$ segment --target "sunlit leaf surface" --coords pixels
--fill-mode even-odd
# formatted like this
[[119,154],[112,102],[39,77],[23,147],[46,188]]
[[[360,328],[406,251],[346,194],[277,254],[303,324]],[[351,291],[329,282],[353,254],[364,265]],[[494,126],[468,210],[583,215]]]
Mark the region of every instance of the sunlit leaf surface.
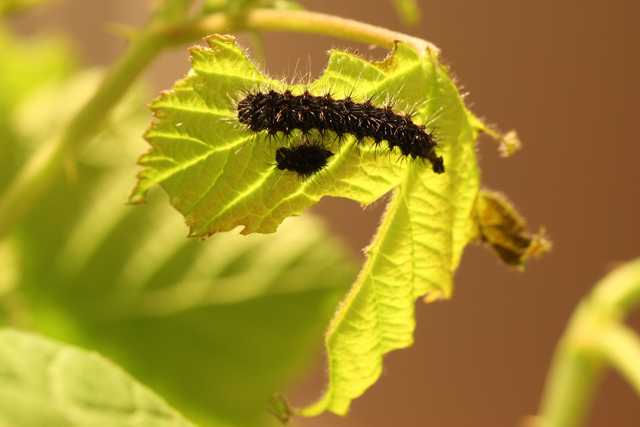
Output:
[[149,187],[161,184],[169,194],[172,205],[184,215],[193,235],[205,236],[243,226],[243,234],[274,232],[285,217],[297,215],[326,195],[352,198],[366,205],[393,190],[393,195],[378,233],[368,250],[368,259],[358,279],[332,322],[326,337],[329,356],[330,386],[323,400],[302,413],[314,414],[327,409],[344,415],[351,401],[377,380],[382,368],[382,355],[388,351],[411,345],[414,326],[414,301],[418,296],[433,292],[447,298],[451,293],[453,272],[473,231],[472,209],[478,189],[479,178],[473,142],[480,130],[476,119],[472,120],[446,70],[434,55],[419,56],[408,46],[398,43],[393,53],[382,63],[372,63],[343,52],[332,52],[325,72],[320,79],[305,86],[288,87],[294,94],[307,90],[316,95],[329,92],[336,98],[350,96],[359,101],[372,99],[380,105],[393,98],[395,112],[414,111],[413,121],[427,124],[439,138],[438,154],[444,157],[446,172],[436,176],[428,163],[398,159],[398,152],[384,153],[369,144],[357,149],[349,142],[327,141],[336,154],[327,168],[309,180],[300,180],[273,167],[276,148],[288,144],[286,139],[252,135],[237,120],[236,105],[248,92],[268,88],[285,89],[285,85],[261,75],[237,46],[233,38],[216,36],[208,38],[209,48],[191,48],[193,71],[151,105],[157,118],[146,136],[153,149],[139,161],[145,167],[132,197],[133,202],[142,201]]

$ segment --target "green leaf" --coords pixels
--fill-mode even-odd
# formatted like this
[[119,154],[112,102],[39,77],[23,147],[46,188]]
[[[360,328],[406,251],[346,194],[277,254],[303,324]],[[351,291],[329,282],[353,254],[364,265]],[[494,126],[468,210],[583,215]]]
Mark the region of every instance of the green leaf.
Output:
[[153,426],[162,427],[193,426],[164,401],[117,366],[96,353],[83,350],[35,335],[4,328],[0,330],[0,419],[0,425],[14,427],[51,426],[98,427]]
[[44,86],[52,83],[56,83],[67,77],[76,67],[77,60],[67,40],[57,37],[37,35],[27,40],[17,38],[7,32],[4,28],[0,26],[0,49],[3,55],[3,59],[0,63],[0,86],[4,94],[0,99],[0,111],[4,112],[13,107],[27,96],[36,92]]
[[0,27],[0,51],[2,55],[0,62],[0,127],[1,140],[0,145],[0,190],[2,190],[15,175],[29,154],[33,150],[33,146],[26,146],[18,142],[19,132],[16,128],[16,118],[13,113],[19,105],[42,89],[58,83],[70,75],[74,69],[77,61],[67,41],[57,37],[37,35],[27,40],[19,39]]
[[[145,167],[130,200],[135,203],[143,202],[146,191],[158,182],[170,193],[172,205],[184,214],[193,236],[202,237],[244,226],[243,234],[273,232],[285,217],[298,214],[325,195],[348,197],[366,204],[371,203],[410,177],[432,181],[438,186],[447,186],[450,179],[434,176],[430,169],[416,163],[400,162],[392,156],[385,157],[372,148],[354,150],[348,142],[341,146],[337,158],[321,176],[308,181],[299,181],[293,176],[285,176],[273,167],[275,147],[262,137],[255,138],[242,129],[236,120],[235,105],[244,92],[258,86],[282,86],[277,82],[263,77],[246,58],[230,36],[213,36],[208,39],[212,49],[196,47],[192,49],[194,71],[153,103],[151,107],[158,118],[146,135],[153,149],[139,160]],[[383,100],[392,97],[398,101],[398,111],[414,108],[419,121],[429,117],[441,138],[442,153],[447,155],[451,167],[455,168],[460,161],[456,147],[460,123],[467,123],[467,140],[477,131],[468,126],[466,111],[458,98],[454,98],[458,105],[447,105],[443,97],[458,96],[456,89],[435,57],[419,58],[411,48],[400,43],[394,54],[382,63],[370,63],[343,52],[333,52],[324,76],[307,86],[289,87],[298,92],[307,88],[312,92],[332,91],[336,97],[352,94],[357,100],[372,97]],[[452,178],[459,173],[454,171],[447,176]],[[239,173],[243,173],[243,180],[236,179]],[[470,167],[477,173],[474,162]]]
[[[163,193],[155,192],[145,206],[135,207],[123,205],[136,170],[135,159],[145,144],[140,136],[150,120],[142,96],[135,92],[113,112],[108,129],[98,134],[81,157],[72,174],[57,181],[17,233],[5,257],[0,249],[0,261],[7,266],[19,261],[17,279],[0,298],[1,319],[20,327],[28,327],[61,340],[94,349],[113,359],[168,400],[184,414],[201,425],[234,426],[268,425],[276,420],[267,413],[267,401],[274,392],[286,388],[310,363],[321,341],[322,332],[357,271],[345,244],[330,236],[322,222],[310,215],[283,224],[279,235],[242,237],[236,232],[218,235],[204,242],[186,238],[187,230],[181,217],[167,204]],[[17,112],[24,144],[39,140],[66,119],[80,93],[92,92],[91,84],[101,81],[92,73],[82,73],[42,98],[36,97]]]
[[[479,174],[476,163],[474,141],[481,128],[465,107],[444,66],[428,51],[423,58],[405,44],[398,43],[392,55],[380,63],[368,62],[348,53],[333,51],[325,72],[319,80],[303,86],[289,86],[262,76],[246,58],[231,36],[213,36],[207,39],[210,48],[191,48],[193,71],[151,105],[157,118],[146,136],[153,149],[139,160],[144,167],[131,200],[141,202],[147,189],[159,182],[169,194],[171,203],[184,215],[193,236],[205,236],[243,226],[242,234],[273,232],[286,216],[297,215],[326,195],[351,198],[367,205],[395,188],[394,193],[377,236],[367,251],[368,259],[357,281],[331,323],[326,339],[329,356],[330,384],[324,400],[302,412],[310,416],[327,409],[339,414],[345,414],[351,400],[364,392],[381,374],[383,353],[411,345],[414,326],[414,299],[425,294],[449,297],[452,291],[452,275],[475,226],[471,215],[479,184]],[[434,127],[440,139],[440,152],[445,160],[446,173],[436,176],[429,166],[418,162],[398,161],[395,154],[381,155],[374,148],[353,149],[349,141],[333,149],[338,152],[329,167],[312,180],[300,181],[272,167],[276,142],[249,135],[236,120],[235,105],[245,92],[257,87],[286,88],[298,93],[306,89],[317,94],[329,91],[337,98],[351,95],[357,100],[373,99],[383,103],[385,99],[395,99],[397,111],[413,109],[415,120]]]

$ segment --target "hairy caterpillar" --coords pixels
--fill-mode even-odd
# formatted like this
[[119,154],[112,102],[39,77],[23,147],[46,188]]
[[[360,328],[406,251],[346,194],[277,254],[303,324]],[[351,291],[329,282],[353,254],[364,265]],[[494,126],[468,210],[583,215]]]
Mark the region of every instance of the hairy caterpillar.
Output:
[[444,165],[442,157],[437,155],[434,149],[437,145],[436,137],[423,126],[415,124],[409,115],[397,115],[390,106],[375,107],[370,100],[360,103],[356,102],[349,96],[343,99],[336,99],[329,94],[318,96],[313,95],[307,91],[299,95],[295,95],[288,89],[281,93],[272,89],[264,92],[259,91],[248,94],[237,103],[238,121],[254,132],[266,131],[268,135],[274,136],[280,133],[286,137],[297,129],[305,136],[315,129],[322,138],[330,132],[334,133],[340,142],[348,135],[353,135],[359,145],[369,140],[378,147],[385,140],[390,151],[398,147],[403,157],[414,159],[430,160],[434,173],[444,173]]
[[280,147],[276,152],[276,167],[280,170],[287,170],[293,172],[301,179],[307,179],[327,167],[328,159],[335,154],[328,150],[321,144],[304,139],[300,144],[289,147]]

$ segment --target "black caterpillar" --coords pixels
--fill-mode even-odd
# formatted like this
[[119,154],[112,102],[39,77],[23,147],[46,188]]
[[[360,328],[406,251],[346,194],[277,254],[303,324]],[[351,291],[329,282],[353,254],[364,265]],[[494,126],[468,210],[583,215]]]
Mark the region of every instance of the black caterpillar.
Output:
[[300,178],[304,180],[326,168],[328,163],[328,159],[335,154],[319,144],[305,140],[299,144],[291,147],[281,147],[276,152],[276,167],[280,170],[287,170],[293,172]]
[[369,100],[358,104],[349,97],[342,99],[335,99],[329,94],[314,96],[307,91],[300,95],[294,95],[288,89],[282,93],[270,89],[267,93],[259,92],[251,93],[238,102],[238,120],[253,132],[265,131],[273,137],[280,132],[286,137],[297,129],[306,135],[312,130],[317,130],[322,137],[329,131],[335,133],[340,142],[348,135],[354,135],[358,144],[363,144],[366,139],[371,139],[376,146],[387,140],[389,150],[399,147],[402,156],[414,159],[430,160],[434,173],[444,173],[443,157],[436,155],[434,149],[437,144],[436,138],[422,126],[414,124],[410,115],[396,115],[390,106],[376,108]]

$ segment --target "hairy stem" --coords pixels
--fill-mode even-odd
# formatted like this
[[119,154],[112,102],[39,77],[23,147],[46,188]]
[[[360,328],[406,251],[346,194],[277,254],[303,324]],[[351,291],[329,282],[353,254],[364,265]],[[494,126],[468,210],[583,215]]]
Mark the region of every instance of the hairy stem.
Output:
[[288,11],[264,9],[233,17],[222,17],[217,14],[209,15],[175,27],[167,28],[165,35],[179,42],[183,42],[205,34],[213,34],[226,26],[220,26],[222,19],[228,23],[226,27],[229,31],[240,30],[269,31],[284,31],[319,34],[368,43],[392,49],[396,40],[406,42],[422,56],[428,50],[435,53],[439,52],[439,48],[424,40],[404,34],[356,21],[319,13],[304,11]]

